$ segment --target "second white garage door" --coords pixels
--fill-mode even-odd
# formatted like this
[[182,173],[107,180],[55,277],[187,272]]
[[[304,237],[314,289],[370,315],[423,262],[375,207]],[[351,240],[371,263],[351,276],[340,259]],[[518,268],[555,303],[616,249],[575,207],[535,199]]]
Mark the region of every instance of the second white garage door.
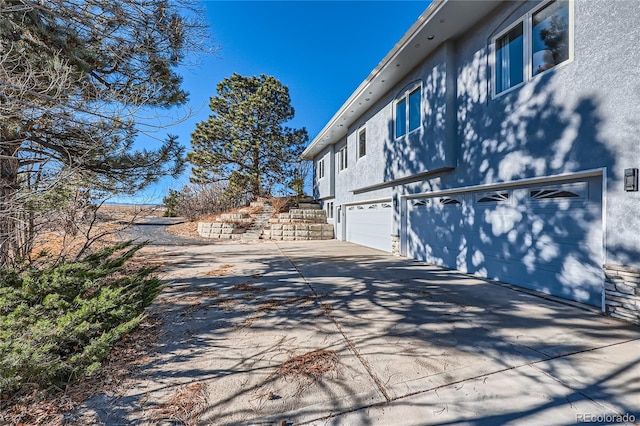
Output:
[[346,206],[346,219],[345,221],[346,241],[388,252],[390,252],[392,247],[391,235],[392,231],[393,208],[390,202],[384,202],[382,203],[372,203]]

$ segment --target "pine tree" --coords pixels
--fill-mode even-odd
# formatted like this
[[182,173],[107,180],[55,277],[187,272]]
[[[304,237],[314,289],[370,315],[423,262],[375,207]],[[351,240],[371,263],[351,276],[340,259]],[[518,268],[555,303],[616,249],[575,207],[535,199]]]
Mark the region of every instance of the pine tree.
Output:
[[235,73],[230,77],[225,79],[217,85],[217,96],[211,98],[210,107],[212,114],[207,121],[198,123],[192,135],[192,152],[187,153],[187,160],[193,164],[192,173],[192,183],[209,183],[219,181],[228,181],[227,191],[233,196],[248,195],[255,197],[268,193],[274,184],[282,184],[286,188],[297,164],[299,156],[308,140],[306,129],[292,129],[284,125],[294,117],[294,110],[291,104],[288,88],[274,77],[265,75],[246,77]]
[[25,251],[24,239],[31,212],[27,201],[46,194],[57,186],[80,181],[89,188],[111,192],[135,192],[166,174],[179,174],[183,169],[183,147],[170,135],[156,150],[134,150],[141,110],[147,115],[152,108],[166,108],[186,103],[188,94],[180,88],[181,80],[175,69],[198,45],[205,32],[188,0],[51,0],[36,2],[25,0],[0,0],[0,265],[12,262]]

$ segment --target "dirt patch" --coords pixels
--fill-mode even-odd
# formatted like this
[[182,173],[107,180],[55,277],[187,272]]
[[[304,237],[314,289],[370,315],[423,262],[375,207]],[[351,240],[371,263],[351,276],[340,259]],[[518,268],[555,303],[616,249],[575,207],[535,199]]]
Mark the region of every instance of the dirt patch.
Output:
[[106,203],[100,206],[100,212],[107,218],[112,220],[127,219],[134,217],[147,216],[162,217],[165,212],[165,207],[161,206],[151,205],[118,204],[106,204]]

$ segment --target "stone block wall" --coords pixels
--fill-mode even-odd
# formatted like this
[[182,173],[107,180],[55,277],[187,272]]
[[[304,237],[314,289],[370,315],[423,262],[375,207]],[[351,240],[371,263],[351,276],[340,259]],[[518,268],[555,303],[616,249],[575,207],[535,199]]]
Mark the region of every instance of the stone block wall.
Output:
[[311,240],[319,240],[332,239],[334,236],[333,225],[326,223],[326,211],[317,209],[292,209],[287,213],[281,213],[275,218],[270,219],[268,224],[263,233],[262,238],[266,239],[288,241]]
[[240,238],[242,234],[246,231],[246,228],[240,227],[235,223],[211,222],[199,222],[197,230],[200,236],[205,238],[224,239],[231,239]]
[[225,214],[221,214],[216,218],[216,222],[227,223],[248,224],[252,224],[253,218],[249,214],[235,213],[229,213]]
[[292,209],[288,212],[284,213],[279,213],[276,218],[273,219],[269,222],[274,223],[326,223],[326,213],[324,210],[314,209]]
[[247,228],[251,225],[254,219],[250,214],[244,213],[224,213],[216,217],[214,222],[199,222],[197,230],[199,235],[205,238],[222,239],[234,239],[241,238],[241,235],[245,233]]
[[608,315],[635,323],[640,325],[640,268],[636,268],[625,266],[608,264],[604,265],[605,277],[605,308]]
[[397,234],[393,234],[391,235],[392,243],[392,247],[391,251],[392,255],[396,256],[400,256],[400,236]]

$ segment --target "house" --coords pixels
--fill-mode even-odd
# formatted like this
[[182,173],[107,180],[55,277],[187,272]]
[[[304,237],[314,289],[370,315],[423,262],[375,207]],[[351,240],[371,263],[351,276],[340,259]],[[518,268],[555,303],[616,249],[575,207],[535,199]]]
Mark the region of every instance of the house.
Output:
[[314,194],[322,203],[339,239],[557,296],[604,309],[612,315],[640,323],[640,193],[638,187],[640,149],[640,2],[633,0],[606,2],[595,0],[495,1],[434,0],[411,28],[345,102],[303,153],[303,158],[314,161]]

